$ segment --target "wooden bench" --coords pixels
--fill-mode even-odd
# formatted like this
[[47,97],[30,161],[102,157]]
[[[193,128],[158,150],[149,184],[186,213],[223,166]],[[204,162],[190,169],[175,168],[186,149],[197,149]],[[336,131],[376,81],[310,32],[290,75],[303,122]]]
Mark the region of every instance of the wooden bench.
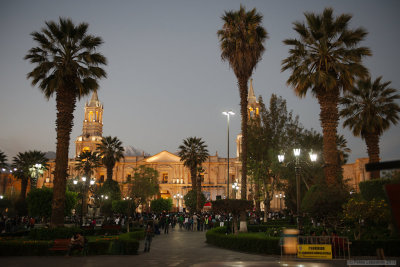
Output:
[[122,228],[120,227],[122,226],[118,225],[113,224],[115,225],[110,224],[112,225],[104,225],[103,224],[102,229],[107,230],[115,230],[113,229],[119,230]]
[[54,242],[53,246],[50,248],[48,249],[51,251],[68,251],[69,249],[70,239],[55,239]]

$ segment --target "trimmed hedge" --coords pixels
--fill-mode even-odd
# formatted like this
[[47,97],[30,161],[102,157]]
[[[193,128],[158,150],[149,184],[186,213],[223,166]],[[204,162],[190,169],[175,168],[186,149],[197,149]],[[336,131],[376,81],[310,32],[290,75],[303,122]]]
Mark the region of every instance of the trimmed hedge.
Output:
[[14,240],[8,241],[0,241],[0,255],[3,256],[41,256],[48,255],[48,249],[53,246],[53,241],[38,241],[34,240],[30,241]]
[[[32,229],[29,233],[28,238],[34,240],[50,240],[59,239],[72,238],[73,234],[79,232],[85,236],[104,235],[117,235],[122,232],[126,232],[126,229],[120,228],[122,229],[82,229],[78,227],[59,227],[57,228],[36,228]],[[136,234],[139,236],[141,234]],[[136,238],[135,236],[131,238]]]
[[400,240],[353,240],[352,242],[351,240],[350,250],[351,256],[371,256],[376,255],[376,249],[379,248],[383,248],[385,256],[393,257],[397,257],[399,256],[400,248]]
[[58,228],[35,228],[31,230],[28,236],[29,239],[36,240],[46,240],[63,239],[70,238],[72,237],[74,233],[78,232],[83,234],[86,235],[85,231],[79,228],[75,227],[70,228],[64,227],[60,227]]
[[126,233],[129,237],[129,238],[139,240],[143,240],[145,237],[145,233],[144,229],[139,229],[141,230],[136,230],[132,232]]
[[247,226],[248,232],[266,232],[272,229],[293,228],[297,228],[297,226],[295,225],[288,225],[290,224],[282,225],[266,225],[262,224],[260,225],[249,225]]
[[218,227],[211,230],[207,231],[206,236],[207,243],[215,245],[219,247],[247,252],[266,254],[273,254],[277,255],[280,254],[280,249],[279,242],[280,238],[270,237],[261,237],[254,234],[244,233],[240,233],[236,235],[231,234],[225,235],[226,227]]
[[97,240],[93,242],[88,242],[87,246],[88,252],[87,250],[88,255],[101,255],[110,254],[109,251],[110,251],[111,241],[109,240]]

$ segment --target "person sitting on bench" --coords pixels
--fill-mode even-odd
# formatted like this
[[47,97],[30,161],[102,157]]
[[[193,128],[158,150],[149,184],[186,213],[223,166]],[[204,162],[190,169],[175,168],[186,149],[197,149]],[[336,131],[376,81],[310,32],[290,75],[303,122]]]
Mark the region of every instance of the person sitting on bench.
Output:
[[82,251],[83,247],[84,249],[85,240],[83,236],[79,233],[74,233],[73,237],[71,239],[68,252],[68,255],[71,255],[72,251],[77,250]]

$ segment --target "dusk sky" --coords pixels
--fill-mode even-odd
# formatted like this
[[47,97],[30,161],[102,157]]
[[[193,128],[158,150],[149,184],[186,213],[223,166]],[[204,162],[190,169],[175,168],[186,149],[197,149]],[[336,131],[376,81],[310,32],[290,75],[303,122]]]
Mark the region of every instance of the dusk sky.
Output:
[[[333,7],[335,14],[352,13],[351,28],[363,26],[369,33],[365,41],[360,45],[370,47],[374,55],[364,61],[374,79],[378,76],[383,76],[383,81],[392,81],[392,87],[400,89],[399,53],[400,33],[400,1],[379,1],[375,0],[341,1],[183,1],[74,1],[38,0],[34,1],[2,0],[0,4],[0,149],[8,155],[9,162],[19,152],[30,150],[55,151],[56,145],[55,118],[56,110],[54,98],[47,100],[37,87],[32,87],[26,75],[35,67],[23,58],[29,49],[36,46],[29,33],[41,30],[47,21],[69,16],[76,24],[83,22],[89,23],[89,33],[103,38],[104,43],[98,50],[108,58],[108,64],[105,68],[109,78],[100,80],[99,99],[104,105],[104,119],[103,136],[117,136],[125,146],[130,145],[152,154],[167,150],[174,153],[185,138],[192,136],[203,137],[212,156],[217,151],[220,156],[226,157],[226,117],[222,115],[222,111],[231,109],[238,114],[231,118],[230,139],[231,157],[236,156],[236,135],[240,133],[239,94],[235,77],[227,62],[221,62],[219,44],[216,32],[222,25],[221,17],[225,11],[239,9],[241,2],[248,9],[256,8],[264,17],[263,24],[269,35],[265,52],[253,75],[255,95],[262,96],[266,103],[273,93],[286,99],[289,109],[300,116],[300,121],[304,127],[321,132],[319,117],[320,110],[316,99],[310,94],[300,100],[286,84],[289,72],[281,73],[281,61],[288,56],[288,47],[283,45],[282,39],[297,37],[292,27],[293,21],[304,21],[303,13],[309,11],[321,13],[325,7]],[[400,128],[397,124],[381,136],[381,160],[400,159]],[[352,151],[349,162],[361,157],[367,157],[365,142],[360,138],[353,137],[349,129],[343,129],[341,122],[337,131],[344,135]],[[74,140],[81,134],[85,104],[90,95],[77,103],[69,153],[72,158],[75,150]]]

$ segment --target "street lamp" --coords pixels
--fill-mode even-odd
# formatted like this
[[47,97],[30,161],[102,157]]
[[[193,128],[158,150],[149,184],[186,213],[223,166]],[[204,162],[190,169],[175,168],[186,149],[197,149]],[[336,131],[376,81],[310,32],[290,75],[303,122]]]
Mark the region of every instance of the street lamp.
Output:
[[38,163],[29,168],[30,175],[31,173],[32,181],[31,188],[36,188],[37,186],[37,180],[39,177],[39,176],[43,175],[45,167],[42,164]]
[[19,169],[15,168],[11,168],[5,167],[7,168],[2,168],[1,171],[3,178],[3,183],[4,187],[3,188],[3,192],[1,193],[5,194],[6,192],[7,183],[10,183],[12,187],[11,188],[11,194],[15,193],[14,192],[14,187],[12,178],[9,176],[13,175],[11,174]]
[[230,115],[235,115],[235,113],[231,110],[227,111],[222,112],[222,114],[226,116],[227,116],[227,199],[229,199],[229,127]]
[[176,194],[172,197],[177,200],[177,205],[179,213],[180,211],[180,206],[179,204],[181,199],[182,202],[183,196],[183,195],[179,193]]
[[[293,148],[293,153],[295,157],[295,165],[296,185],[296,208],[297,216],[301,215],[300,214],[300,201],[301,203],[300,196],[300,175],[301,169],[300,160],[299,158],[301,153],[301,149],[299,148]],[[311,162],[315,162],[317,159],[317,154],[313,153],[312,149],[309,154],[309,155]],[[279,156],[278,154],[278,161],[281,163],[285,162],[284,161],[284,154],[280,154]]]
[[277,194],[275,196],[278,200],[279,198],[279,209],[281,212],[282,208],[282,198],[285,198],[285,195],[281,193]]
[[[87,178],[83,176],[81,179],[81,218],[81,222],[83,226],[83,216],[85,207],[85,203],[84,198],[86,198],[86,193],[87,191],[90,187],[95,185],[95,180],[93,179],[87,179]],[[72,181],[74,185],[78,185],[79,181],[80,180],[76,179]]]
[[232,186],[233,190],[235,194],[234,197],[235,195],[235,200],[236,198],[236,194],[239,189],[238,183],[236,182],[234,182]]

